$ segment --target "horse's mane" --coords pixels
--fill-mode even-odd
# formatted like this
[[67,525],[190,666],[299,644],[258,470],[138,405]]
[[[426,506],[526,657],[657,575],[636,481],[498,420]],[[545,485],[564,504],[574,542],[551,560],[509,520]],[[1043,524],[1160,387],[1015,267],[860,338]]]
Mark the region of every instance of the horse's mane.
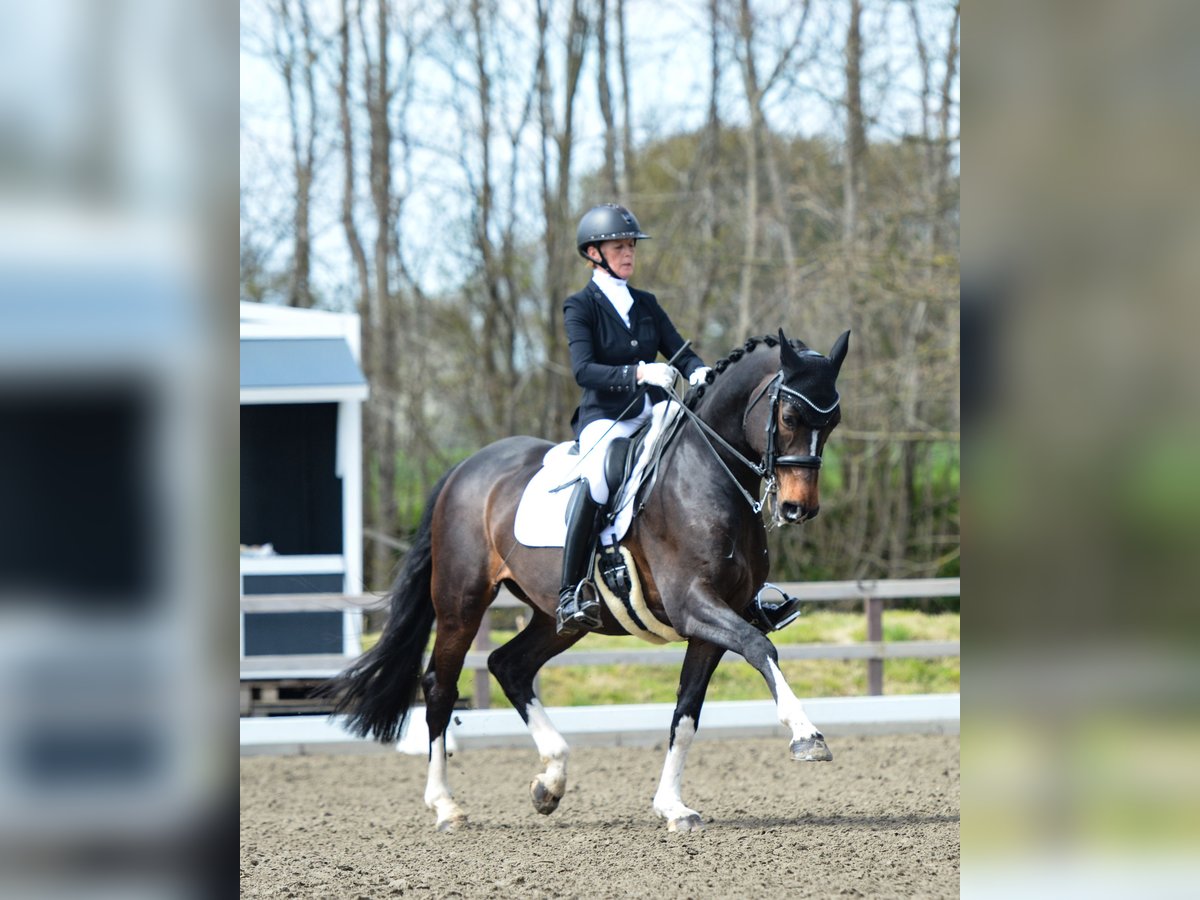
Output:
[[[742,359],[746,354],[754,351],[759,346],[765,344],[769,349],[779,345],[778,337],[769,335],[749,338],[742,346],[734,348],[724,357],[714,363],[709,374],[706,383],[689,390],[684,399],[684,403],[693,412],[706,391],[707,385],[711,383],[732,365]],[[792,339],[788,339],[789,344],[796,350],[808,349],[802,342]]]

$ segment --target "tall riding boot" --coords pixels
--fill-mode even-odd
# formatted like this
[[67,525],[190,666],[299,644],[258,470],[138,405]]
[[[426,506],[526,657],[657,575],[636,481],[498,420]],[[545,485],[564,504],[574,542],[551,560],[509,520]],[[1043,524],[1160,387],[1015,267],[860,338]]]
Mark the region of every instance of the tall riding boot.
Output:
[[602,523],[603,505],[592,500],[588,480],[581,479],[575,488],[567,509],[567,531],[564,549],[562,579],[555,625],[559,634],[573,634],[600,626],[600,603],[589,577],[597,538]]

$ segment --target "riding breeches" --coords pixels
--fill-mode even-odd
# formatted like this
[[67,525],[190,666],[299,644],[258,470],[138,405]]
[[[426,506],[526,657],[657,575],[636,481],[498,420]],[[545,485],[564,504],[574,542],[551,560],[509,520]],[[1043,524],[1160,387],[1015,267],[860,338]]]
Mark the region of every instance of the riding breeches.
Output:
[[652,407],[647,403],[642,412],[634,418],[621,421],[606,419],[591,421],[582,431],[579,438],[580,461],[577,465],[577,473],[587,479],[592,499],[603,506],[609,500],[609,490],[605,478],[604,465],[608,447],[614,439],[631,436],[652,414]]

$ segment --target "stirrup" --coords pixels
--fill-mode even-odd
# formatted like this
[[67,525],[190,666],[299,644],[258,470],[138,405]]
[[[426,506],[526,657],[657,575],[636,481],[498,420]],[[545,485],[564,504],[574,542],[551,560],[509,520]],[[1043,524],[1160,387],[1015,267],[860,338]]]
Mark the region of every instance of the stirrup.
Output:
[[[764,583],[752,602],[750,609],[750,622],[764,633],[782,629],[801,615],[801,600],[786,593],[776,585],[769,583]],[[773,597],[772,592],[778,596]]]
[[600,610],[600,603],[594,586],[586,579],[578,584],[573,593],[568,594],[564,592],[560,599],[556,612],[556,633],[571,635],[601,627]]

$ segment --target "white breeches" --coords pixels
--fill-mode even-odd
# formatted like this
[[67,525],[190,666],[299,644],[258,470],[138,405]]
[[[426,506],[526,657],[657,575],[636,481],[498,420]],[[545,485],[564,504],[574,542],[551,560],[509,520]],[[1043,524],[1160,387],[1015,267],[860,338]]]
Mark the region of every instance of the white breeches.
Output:
[[596,503],[605,504],[609,498],[609,492],[604,475],[604,463],[608,447],[615,438],[631,436],[652,414],[652,408],[647,399],[641,413],[634,418],[622,421],[604,419],[591,422],[581,432],[579,440],[580,461],[577,466],[577,472],[588,480],[591,497]]

